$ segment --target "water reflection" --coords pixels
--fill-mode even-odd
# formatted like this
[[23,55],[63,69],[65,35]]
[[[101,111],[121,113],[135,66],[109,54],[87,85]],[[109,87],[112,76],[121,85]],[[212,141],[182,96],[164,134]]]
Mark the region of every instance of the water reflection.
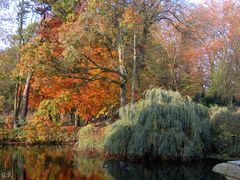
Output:
[[117,162],[111,162],[108,168],[108,172],[116,179],[128,179],[139,180],[143,179],[158,180],[218,180],[225,179],[224,177],[211,171],[212,168],[216,162],[210,161],[203,161],[201,162],[194,162],[181,164],[179,163],[164,163],[151,165],[143,164],[145,165],[134,164],[130,164],[122,165]]
[[136,164],[119,161],[107,161],[90,158],[81,157],[73,152],[70,147],[44,146],[38,147],[0,147],[0,179],[13,179],[26,180],[24,179],[42,180],[47,179],[51,180],[58,179],[62,180],[79,179],[93,179],[98,180],[107,179],[137,179],[135,180],[148,179],[154,180],[156,179],[171,180],[175,179],[216,180],[226,179],[222,176],[211,171],[212,167],[218,162],[209,161],[189,163],[182,164],[174,163],[167,163],[150,165],[148,164]]

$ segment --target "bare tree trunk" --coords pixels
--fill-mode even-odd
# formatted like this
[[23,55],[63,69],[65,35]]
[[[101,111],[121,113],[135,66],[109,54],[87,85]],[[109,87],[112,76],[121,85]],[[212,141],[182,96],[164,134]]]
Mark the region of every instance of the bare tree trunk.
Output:
[[28,76],[26,80],[25,86],[22,98],[22,103],[21,118],[23,120],[25,120],[26,117],[28,112],[28,108],[29,96],[30,86],[30,82],[32,77],[32,73],[31,71],[28,75]]
[[149,25],[146,23],[145,23],[141,37],[139,37],[140,41],[140,46],[136,47],[138,48],[138,53],[139,53],[137,57],[138,61],[137,59],[138,64],[137,62],[136,73],[136,80],[135,85],[137,90],[141,89],[141,81],[140,77],[141,71],[145,66],[145,61],[144,63],[145,59],[146,51],[145,46],[147,43],[147,36],[149,32]]
[[126,99],[127,93],[127,88],[126,83],[122,83],[121,85],[120,100],[120,106],[122,107],[126,105],[127,103],[127,97]]
[[79,127],[80,125],[80,121],[79,114],[78,116],[75,112],[75,127]]
[[172,58],[172,65],[170,69],[172,78],[173,88],[175,91],[178,91],[177,76],[177,64],[176,66],[177,62],[177,59],[176,61],[177,57],[175,56],[173,57]]
[[19,83],[19,89],[18,100],[18,104],[19,114],[21,110],[21,104],[22,100],[21,96],[22,98],[22,83]]
[[135,102],[135,97],[136,85],[136,81],[137,71],[136,73],[137,69],[137,57],[136,44],[137,36],[136,38],[136,33],[134,33],[134,52],[133,67],[132,78],[132,82],[131,97],[131,104],[132,106]]
[[127,103],[127,72],[126,68],[124,64],[124,47],[122,34],[122,30],[120,29],[119,33],[118,42],[118,47],[119,63],[119,70],[121,75],[120,78],[121,82],[120,87],[121,88],[120,93],[120,107],[122,107],[126,105]]
[[19,112],[19,108],[18,107],[19,103],[18,105],[19,99],[19,83],[17,83],[15,88],[15,92],[14,107],[14,111],[13,124],[14,128],[17,128],[17,123]]
[[65,118],[64,119],[64,114],[62,113],[60,113],[60,121],[63,122]]
[[123,58],[124,60],[124,51],[122,46],[120,45],[118,46],[119,62],[119,70],[121,74],[120,80],[121,78],[121,82],[120,89],[121,87],[120,94],[120,106],[122,107],[126,105],[127,101],[127,73],[126,69],[123,63],[124,62]]

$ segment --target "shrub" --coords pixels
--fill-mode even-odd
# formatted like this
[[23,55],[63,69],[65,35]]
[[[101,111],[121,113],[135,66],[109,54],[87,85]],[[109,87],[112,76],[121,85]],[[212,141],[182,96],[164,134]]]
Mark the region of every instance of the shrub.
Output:
[[59,100],[49,99],[42,101],[39,106],[38,111],[37,110],[36,115],[41,116],[48,116],[46,117],[53,121],[57,121],[58,110],[59,106],[58,101]]
[[212,144],[216,150],[220,151],[231,146],[235,145],[240,142],[240,130],[239,132],[240,126],[240,110],[227,108],[228,107],[220,107],[216,106],[211,108],[211,113],[212,133]]
[[11,128],[7,129],[6,128],[2,129],[0,129],[0,141],[4,142],[5,143],[13,142],[32,143],[46,143],[59,142],[63,139],[60,139],[62,133],[60,127],[60,126],[53,122],[48,120],[43,117],[39,117],[35,116],[24,126],[16,129]]
[[24,133],[24,135],[21,140],[32,143],[39,142],[37,143],[50,142],[56,142],[60,141],[59,137],[61,133],[61,130],[59,125],[55,122],[50,121],[49,119],[43,116],[34,115],[31,120],[29,120],[28,124],[22,128]]
[[61,139],[62,135],[60,135],[64,132],[62,132],[60,127],[61,123],[57,122],[58,106],[58,102],[55,100],[45,100],[40,103],[40,104],[38,109],[36,113],[28,119],[27,124],[21,128],[24,133],[21,137],[21,140],[25,142],[34,143],[44,143],[59,142],[63,139]]
[[103,152],[104,150],[104,141],[105,137],[104,128],[98,128],[93,125],[94,124],[90,124],[80,129],[78,136],[78,149],[85,150],[83,151],[88,151],[92,152],[98,150],[96,151]]
[[22,129],[18,128],[20,129],[7,129],[3,128],[2,130],[0,127],[0,140],[1,144],[3,142],[9,141],[7,142],[18,142],[22,140],[23,133]]
[[[102,148],[105,152],[131,158],[141,158],[146,156],[150,158],[173,159],[188,159],[202,156],[204,150],[210,142],[209,119],[208,109],[201,105],[195,103],[188,97],[182,97],[179,93],[171,91],[167,91],[160,89],[154,89],[147,92],[145,98],[132,106],[128,105],[120,110],[120,120],[105,128],[103,136],[99,139],[95,132],[98,130],[91,125],[87,128],[82,128],[79,133],[80,137],[78,143],[78,148],[90,146],[92,149],[97,148],[94,144],[97,140],[98,147]],[[87,140],[82,137],[90,137],[96,140]]]

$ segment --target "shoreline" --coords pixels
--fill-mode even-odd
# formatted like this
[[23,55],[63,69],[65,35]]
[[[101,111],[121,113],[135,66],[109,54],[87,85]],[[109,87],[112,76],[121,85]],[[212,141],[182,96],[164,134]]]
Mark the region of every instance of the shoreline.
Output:
[[0,142],[0,146],[33,146],[48,145],[50,146],[54,145],[52,146],[59,145],[72,145],[74,146],[77,142],[72,141],[66,142],[55,141],[45,142],[25,142],[9,141],[8,142],[6,141],[2,142]]
[[124,154],[119,154],[107,152],[101,149],[101,150],[94,148],[87,149],[83,148],[79,148],[79,146],[77,146],[78,142],[79,141],[54,141],[36,142],[16,141],[2,141],[1,139],[0,143],[0,147],[9,146],[24,146],[34,147],[43,146],[68,146],[73,147],[72,150],[77,154],[91,158],[97,158],[110,159],[108,160],[115,159],[133,162],[184,162],[199,161],[206,159],[213,159],[217,160],[222,161],[236,160],[237,158],[236,156],[235,158],[223,156],[223,154],[214,152],[210,153],[209,154],[205,156],[203,155],[198,157],[185,159],[177,158],[168,158],[154,157],[148,154],[145,155],[140,157],[141,156],[136,156]]
[[224,161],[235,160],[240,158],[234,157],[229,157],[227,158],[220,153],[211,153],[208,155],[189,159],[185,159],[177,158],[179,159],[167,158],[164,159],[160,157],[155,157],[155,158],[148,155],[142,156],[144,157],[130,156],[132,155],[115,154],[107,152],[103,152],[102,150],[90,149],[80,149],[76,147],[77,142],[75,141],[68,141],[62,142],[58,141],[42,142],[33,142],[35,143],[30,142],[26,142],[8,141],[4,141],[0,142],[0,147],[9,146],[28,146],[32,147],[37,146],[70,146],[74,148],[72,149],[75,153],[79,155],[84,156],[91,158],[97,158],[106,159],[110,160],[115,159],[126,161],[135,162],[180,162],[184,163],[185,162],[198,161],[211,159],[216,160],[223,162]]

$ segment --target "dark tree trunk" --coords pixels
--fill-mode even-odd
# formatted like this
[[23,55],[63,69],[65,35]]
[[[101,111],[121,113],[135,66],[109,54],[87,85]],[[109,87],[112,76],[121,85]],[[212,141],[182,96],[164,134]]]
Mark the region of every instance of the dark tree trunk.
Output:
[[13,124],[14,128],[17,128],[17,124],[19,112],[19,106],[18,108],[19,104],[18,101],[19,103],[19,83],[17,83],[15,88],[15,92],[14,107],[14,111]]

